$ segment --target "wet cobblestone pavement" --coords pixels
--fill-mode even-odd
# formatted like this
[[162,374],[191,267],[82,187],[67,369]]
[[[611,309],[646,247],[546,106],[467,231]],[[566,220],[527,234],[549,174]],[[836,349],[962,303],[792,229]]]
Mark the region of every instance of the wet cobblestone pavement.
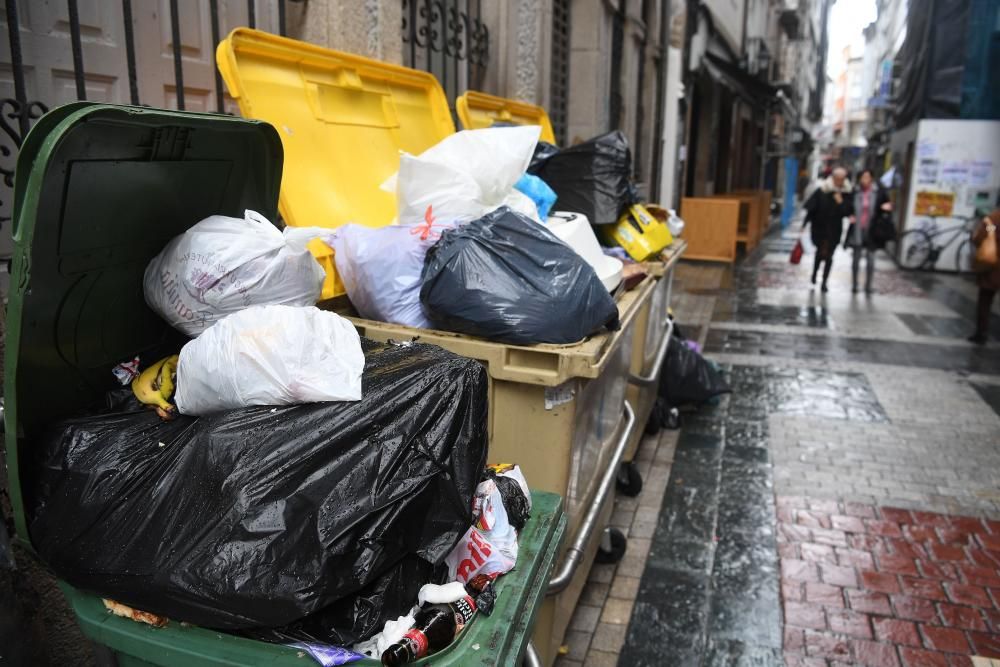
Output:
[[795,267],[786,260],[795,239],[774,234],[735,267],[698,263],[683,263],[675,278],[674,310],[686,335],[704,344],[706,355],[723,365],[734,393],[686,418],[681,431],[665,431],[645,442],[638,456],[648,478],[639,498],[618,498],[613,523],[629,535],[628,553],[620,564],[595,566],[559,665],[800,665],[838,667],[845,665],[972,665],[970,655],[1000,658],[1000,344],[1000,311],[994,313],[994,340],[984,348],[967,344],[976,289],[966,277],[901,272],[883,257],[878,263],[873,297],[850,293],[850,256],[837,254],[828,295],[810,287],[811,256]]

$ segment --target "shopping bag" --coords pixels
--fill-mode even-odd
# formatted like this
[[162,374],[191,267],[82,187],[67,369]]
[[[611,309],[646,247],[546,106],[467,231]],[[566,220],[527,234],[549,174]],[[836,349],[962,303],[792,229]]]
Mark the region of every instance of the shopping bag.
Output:
[[896,231],[895,226],[890,216],[886,215],[878,215],[875,219],[870,232],[870,237],[873,244],[878,248],[884,248],[888,242],[896,241]]
[[790,259],[790,263],[796,265],[800,263],[804,252],[803,245],[801,240],[797,240],[795,245],[791,253]]

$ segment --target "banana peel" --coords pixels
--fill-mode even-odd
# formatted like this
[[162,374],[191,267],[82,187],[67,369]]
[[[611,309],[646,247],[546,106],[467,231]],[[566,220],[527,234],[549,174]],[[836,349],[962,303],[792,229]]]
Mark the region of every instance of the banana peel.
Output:
[[134,394],[140,402],[154,409],[163,420],[171,420],[176,414],[176,407],[170,402],[175,391],[176,373],[179,355],[172,355],[153,364],[139,374],[132,383],[131,387]]

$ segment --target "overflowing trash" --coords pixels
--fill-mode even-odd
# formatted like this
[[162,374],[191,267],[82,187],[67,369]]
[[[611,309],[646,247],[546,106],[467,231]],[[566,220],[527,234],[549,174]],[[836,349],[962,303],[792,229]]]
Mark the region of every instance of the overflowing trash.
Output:
[[420,298],[427,315],[439,328],[515,344],[576,342],[603,328],[618,329],[618,307],[590,265],[543,226],[506,207],[501,207],[474,223],[443,233],[441,240],[428,251],[422,279]]
[[359,401],[362,397],[362,372],[366,364],[357,331],[351,323],[338,315],[314,307],[254,306],[225,317],[197,338],[185,344],[180,353],[177,368],[176,404],[181,413],[187,415],[205,415],[243,407],[289,405],[330,401]]
[[216,215],[206,218],[172,240],[147,266],[142,284],[147,304],[172,326],[190,337],[196,337],[225,316],[253,305],[274,304],[297,306],[315,305],[321,294],[324,272],[309,252],[298,244],[289,244],[283,234],[268,219],[248,209],[242,219]]
[[34,547],[57,575],[74,586],[155,615],[221,629],[285,626],[363,590],[409,557],[423,559],[429,568],[442,563],[475,519],[471,510],[486,456],[487,377],[480,364],[429,345],[393,346],[364,341],[365,365],[361,401],[237,409],[197,418],[182,415],[165,422],[129,395],[109,397],[114,408],[52,422],[43,433],[29,486],[29,530]]

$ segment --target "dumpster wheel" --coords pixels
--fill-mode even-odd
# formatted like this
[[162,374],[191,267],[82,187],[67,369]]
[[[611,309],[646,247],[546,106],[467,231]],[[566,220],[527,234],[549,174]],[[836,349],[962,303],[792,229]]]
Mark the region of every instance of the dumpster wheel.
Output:
[[616,528],[606,528],[599,547],[595,556],[595,562],[602,564],[614,564],[619,562],[623,557],[626,551],[627,543],[627,539],[623,532]]
[[617,476],[616,485],[619,492],[628,497],[635,497],[639,495],[643,487],[643,478],[634,461],[621,462]]

